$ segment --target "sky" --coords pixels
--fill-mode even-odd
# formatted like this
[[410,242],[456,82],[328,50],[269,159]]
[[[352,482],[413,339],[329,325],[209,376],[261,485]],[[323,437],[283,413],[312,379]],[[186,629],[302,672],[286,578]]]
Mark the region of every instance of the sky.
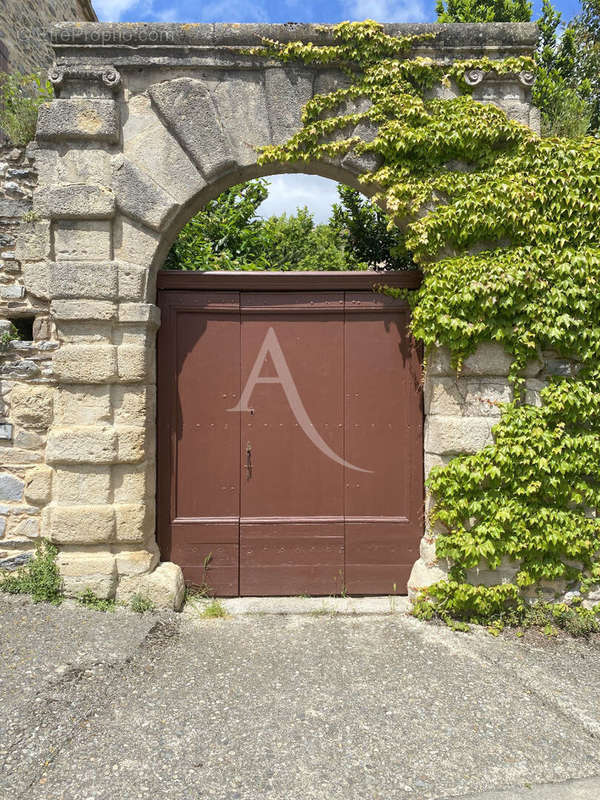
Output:
[[[91,0],[100,21],[123,22],[268,22],[274,23],[293,22],[334,23],[344,20],[362,20],[368,18],[383,22],[435,22],[435,0],[251,0],[207,0],[203,3],[196,0]],[[268,198],[260,209],[261,215],[293,213],[298,206],[308,206],[318,223],[327,221],[332,203],[337,201],[336,183],[313,175],[278,175],[270,178],[271,184]],[[555,0],[554,4],[566,22],[579,12],[579,0]],[[533,20],[539,17],[541,0],[534,0]]]

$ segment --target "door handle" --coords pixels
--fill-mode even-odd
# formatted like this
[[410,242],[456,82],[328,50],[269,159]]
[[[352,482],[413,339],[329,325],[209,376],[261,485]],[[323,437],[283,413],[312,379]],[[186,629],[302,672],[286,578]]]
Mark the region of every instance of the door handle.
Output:
[[247,479],[251,478],[252,474],[252,450],[250,442],[248,442],[246,448],[246,464],[245,464],[247,472]]

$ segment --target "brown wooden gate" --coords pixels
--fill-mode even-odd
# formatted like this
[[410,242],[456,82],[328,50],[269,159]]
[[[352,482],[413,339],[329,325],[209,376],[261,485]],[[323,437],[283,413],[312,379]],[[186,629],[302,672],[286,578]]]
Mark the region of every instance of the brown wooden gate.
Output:
[[[408,331],[408,304],[372,291],[373,276],[365,273],[208,273],[160,273],[158,294],[162,317],[158,346],[158,521],[162,558],[181,564],[187,583],[207,584],[219,595],[376,594],[405,593],[410,569],[417,557],[423,524],[422,404],[420,355]],[[387,284],[415,286],[417,274],[386,275]]]

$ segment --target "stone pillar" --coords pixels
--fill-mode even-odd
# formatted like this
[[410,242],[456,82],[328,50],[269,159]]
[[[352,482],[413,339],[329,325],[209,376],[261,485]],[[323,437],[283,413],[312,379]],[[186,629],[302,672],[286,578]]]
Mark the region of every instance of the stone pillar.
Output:
[[[34,212],[48,225],[50,258],[28,264],[29,290],[51,299],[50,310],[60,345],[53,362],[57,386],[53,422],[48,436],[46,463],[53,468],[52,499],[43,514],[43,534],[60,547],[59,563],[66,593],[74,595],[89,587],[99,596],[128,601],[135,592],[143,592],[159,605],[179,607],[184,592],[180,568],[166,563],[155,570],[159,557],[155,536],[155,372],[154,341],[159,319],[158,307],[146,302],[147,280],[140,269],[115,259],[114,231],[117,208],[113,186],[123,165],[119,150],[121,135],[119,107],[113,93],[119,89],[119,75],[108,68],[86,83],[83,97],[77,80],[64,81],[59,70],[53,76],[61,96],[41,109],[38,124],[38,164],[40,187],[34,197]],[[127,177],[129,191],[135,193],[135,175]]]
[[[425,433],[424,442],[424,462],[425,480],[433,466],[445,466],[454,456],[476,453],[493,441],[492,428],[499,420],[501,413],[500,405],[513,399],[512,387],[508,380],[512,357],[499,344],[486,343],[479,346],[476,352],[465,360],[460,375],[451,367],[448,349],[441,347],[435,348],[428,356],[424,387]],[[447,577],[449,566],[446,561],[436,557],[435,539],[444,529],[439,522],[431,523],[430,516],[436,500],[426,489],[425,510],[425,530],[420,549],[420,557],[413,567],[408,586],[410,599],[414,599],[421,589]],[[485,563],[468,575],[471,583],[498,583],[507,577],[512,578],[518,569],[518,564],[505,563],[500,570],[490,570]],[[532,400],[543,384],[537,377],[545,367],[542,361],[532,360],[526,368],[527,390]]]

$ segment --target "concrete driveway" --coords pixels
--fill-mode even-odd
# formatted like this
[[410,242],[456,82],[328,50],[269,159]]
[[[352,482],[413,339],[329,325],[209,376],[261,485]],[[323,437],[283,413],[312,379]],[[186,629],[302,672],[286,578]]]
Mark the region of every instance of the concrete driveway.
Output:
[[0,797],[4,800],[202,800],[387,800],[464,797],[597,800],[600,795],[600,702],[600,643],[528,634],[522,641],[511,635],[493,638],[483,631],[461,634],[418,622],[401,614],[255,614],[203,620],[193,608],[181,614],[137,615],[122,608],[108,615],[69,604],[56,608],[0,595]]

